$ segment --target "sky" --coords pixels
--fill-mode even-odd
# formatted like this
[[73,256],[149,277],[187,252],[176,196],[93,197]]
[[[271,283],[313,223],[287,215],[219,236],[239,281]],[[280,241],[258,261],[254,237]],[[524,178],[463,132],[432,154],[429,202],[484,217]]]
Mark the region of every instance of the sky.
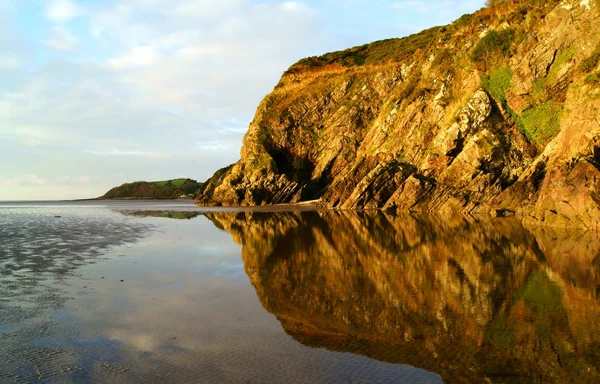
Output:
[[272,90],[284,70],[301,58],[347,48],[381,39],[404,36],[435,25],[444,25],[483,6],[484,0],[322,0],[277,1],[273,0],[0,0],[0,174],[0,200],[50,200],[97,197],[123,182],[160,180],[187,177],[202,181],[210,177],[215,170],[238,160],[243,136],[261,99]]

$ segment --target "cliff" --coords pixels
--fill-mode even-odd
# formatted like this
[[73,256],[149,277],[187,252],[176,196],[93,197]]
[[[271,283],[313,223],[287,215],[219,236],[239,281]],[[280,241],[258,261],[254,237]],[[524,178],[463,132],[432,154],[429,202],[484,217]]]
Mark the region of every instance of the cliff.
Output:
[[550,225],[598,228],[600,221],[598,182],[600,163],[600,86],[600,0],[568,0],[558,1],[508,0],[459,19],[446,27],[436,27],[402,39],[391,39],[299,61],[285,72],[277,86],[260,104],[244,138],[240,161],[231,167],[220,170],[197,197],[199,205],[266,205],[319,199],[324,207],[347,209],[370,208],[519,216],[523,221]]
[[309,346],[364,355],[377,360],[410,365],[440,374],[447,383],[560,383],[571,382],[592,383],[600,381],[599,262],[600,243],[596,231],[557,230],[543,227],[528,231],[514,217],[484,221],[468,221],[454,215],[443,220],[425,216],[323,211],[319,213],[207,213],[207,217],[241,244],[245,270],[264,308],[277,317],[285,331],[297,341]]
[[203,185],[194,180],[181,178],[172,180],[151,182],[141,181],[130,183],[126,183],[111,189],[99,199],[176,199],[182,196],[194,195]]

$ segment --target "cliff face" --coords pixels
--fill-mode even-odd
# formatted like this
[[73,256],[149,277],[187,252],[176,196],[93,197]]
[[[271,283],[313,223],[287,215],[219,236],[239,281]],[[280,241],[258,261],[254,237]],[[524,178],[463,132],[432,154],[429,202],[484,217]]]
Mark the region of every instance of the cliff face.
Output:
[[244,267],[264,308],[276,316],[287,333],[305,345],[359,354],[383,361],[407,364],[438,373],[449,383],[493,382],[532,383],[596,382],[600,381],[599,265],[599,245],[597,232],[545,228],[528,231],[514,218],[470,222],[455,216],[440,221],[423,216],[399,216],[376,213],[323,212],[286,214],[280,213],[218,213],[206,214],[218,227],[227,231],[241,244]]
[[262,101],[244,139],[240,162],[218,173],[198,198],[200,205],[262,205],[320,199],[323,206],[349,209],[372,208],[471,213],[516,214],[524,220],[549,224],[598,228],[600,221],[598,182],[600,163],[600,33],[600,0],[574,0],[552,1],[510,0],[471,15],[465,15],[449,26],[434,28],[406,38],[388,40],[299,61],[286,72],[272,93]]

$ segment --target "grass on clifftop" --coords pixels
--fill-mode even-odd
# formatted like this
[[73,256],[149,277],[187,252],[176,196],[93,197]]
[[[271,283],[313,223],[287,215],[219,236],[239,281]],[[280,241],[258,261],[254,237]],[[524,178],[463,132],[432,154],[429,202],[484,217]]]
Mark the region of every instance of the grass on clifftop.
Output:
[[294,74],[320,67],[331,65],[339,65],[345,67],[382,64],[389,62],[399,62],[407,58],[416,52],[421,49],[425,49],[435,42],[443,27],[434,27],[406,37],[393,39],[382,40],[345,50],[328,53],[321,56],[315,56],[306,58],[301,60],[288,69],[285,74]]
[[497,58],[510,56],[513,43],[520,41],[527,36],[527,31],[544,16],[545,12],[561,0],[489,0],[485,7],[471,14],[465,14],[449,25],[430,28],[406,37],[387,39],[347,49],[302,59],[289,68],[284,75],[292,75],[328,66],[355,67],[366,65],[377,65],[389,63],[400,63],[406,61],[415,61],[414,54],[421,50],[426,54],[435,53],[437,47],[457,34],[478,36],[481,31],[481,27],[488,27],[493,20],[498,20],[509,24],[511,28],[499,30],[490,29],[486,35],[477,42],[471,53],[471,60],[477,64],[491,68]]
[[184,178],[180,178],[178,179],[169,180],[163,181],[158,181],[152,182],[156,185],[160,187],[164,187],[167,183],[171,185],[172,187],[177,188],[183,185],[188,179]]

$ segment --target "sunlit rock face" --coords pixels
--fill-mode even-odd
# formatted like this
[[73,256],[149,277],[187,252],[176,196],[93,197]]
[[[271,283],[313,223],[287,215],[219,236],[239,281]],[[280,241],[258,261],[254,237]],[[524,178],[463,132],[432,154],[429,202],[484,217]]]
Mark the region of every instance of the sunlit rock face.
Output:
[[239,162],[216,173],[197,196],[200,205],[263,205],[319,199],[322,206],[347,209],[376,208],[403,211],[483,213],[494,215],[516,215],[524,221],[556,226],[598,228],[600,222],[599,193],[600,159],[600,98],[598,58],[600,54],[600,2],[579,0],[523,1],[496,1],[494,6],[460,18],[451,25],[430,29],[404,39],[392,39],[318,57],[304,59],[289,68],[273,91],[261,102],[245,136]]
[[514,219],[502,219],[486,222],[471,222],[458,218],[441,220],[432,217],[394,216],[381,214],[315,213],[215,213],[207,215],[217,226],[232,234],[235,241],[243,245],[242,255],[247,273],[265,309],[275,315],[287,333],[302,344],[365,355],[378,360],[411,365],[438,373],[448,382],[598,382],[600,378],[600,310],[598,294],[600,241],[594,233],[561,232],[545,229],[526,230]]

